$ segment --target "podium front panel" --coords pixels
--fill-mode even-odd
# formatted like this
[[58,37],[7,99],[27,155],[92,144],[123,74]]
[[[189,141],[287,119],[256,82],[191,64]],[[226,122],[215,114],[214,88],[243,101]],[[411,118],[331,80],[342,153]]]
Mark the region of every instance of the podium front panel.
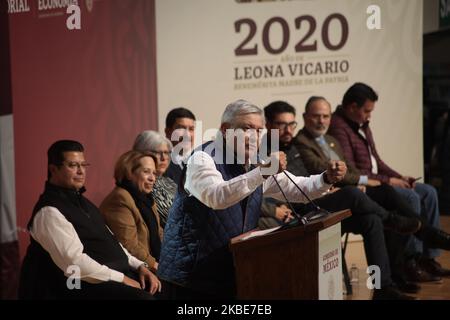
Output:
[[341,228],[340,221],[352,215],[348,209],[328,215],[307,225],[278,231],[249,239],[243,240],[244,235],[233,238],[230,244],[235,268],[237,299],[311,299],[342,300],[342,294]]
[[342,281],[341,236],[341,224],[338,223],[319,232],[319,248],[318,262],[319,300],[343,300]]

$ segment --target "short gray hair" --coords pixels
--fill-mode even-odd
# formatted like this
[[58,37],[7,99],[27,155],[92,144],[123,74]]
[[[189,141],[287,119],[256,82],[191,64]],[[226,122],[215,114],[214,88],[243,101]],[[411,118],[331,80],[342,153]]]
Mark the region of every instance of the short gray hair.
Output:
[[262,117],[264,122],[264,116],[263,112],[260,108],[248,101],[241,99],[236,101],[228,104],[222,116],[221,120],[221,124],[227,123],[232,124],[234,123],[236,118],[243,115],[250,114],[258,114]]
[[158,150],[156,149],[163,144],[166,144],[170,151],[171,151],[173,147],[171,141],[164,136],[158,132],[150,130],[147,130],[140,133],[136,138],[133,146],[133,150],[139,151],[145,153]]

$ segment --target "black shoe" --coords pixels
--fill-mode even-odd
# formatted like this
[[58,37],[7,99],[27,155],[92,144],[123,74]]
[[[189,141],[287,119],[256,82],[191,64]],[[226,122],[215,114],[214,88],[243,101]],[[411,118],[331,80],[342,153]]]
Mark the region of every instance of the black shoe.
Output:
[[383,222],[385,228],[391,230],[400,234],[404,234],[406,235],[415,233],[420,230],[422,224],[420,220],[416,218],[401,216],[395,213],[391,212],[388,218]]
[[425,226],[427,227],[424,227],[420,234],[422,235],[419,238],[424,242],[428,248],[435,248],[447,250],[450,250],[450,235],[444,231],[430,226]]
[[442,278],[439,276],[434,275],[429,273],[424,270],[416,263],[415,259],[411,259],[405,263],[404,269],[404,273],[406,281],[413,282],[417,282],[421,283],[426,282],[435,282],[442,283]]
[[407,281],[404,279],[398,279],[396,280],[395,281],[395,286],[401,291],[405,293],[414,294],[418,293],[420,291],[421,287],[421,286],[416,283]]
[[376,289],[374,290],[372,300],[415,300],[415,298],[411,296],[406,295],[393,286],[392,285],[380,289]]
[[434,259],[426,259],[422,258],[419,262],[420,267],[427,272],[433,275],[441,277],[449,277],[450,275],[450,269],[447,269],[441,266],[441,264]]

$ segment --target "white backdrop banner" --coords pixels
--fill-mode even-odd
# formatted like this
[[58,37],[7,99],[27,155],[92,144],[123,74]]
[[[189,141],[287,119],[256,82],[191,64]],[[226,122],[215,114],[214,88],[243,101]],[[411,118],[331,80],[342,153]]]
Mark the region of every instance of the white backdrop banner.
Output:
[[295,106],[298,112],[297,119],[302,127],[301,113],[308,98],[312,95],[323,95],[330,101],[334,109],[340,102],[346,89],[355,82],[364,82],[372,86],[380,95],[371,125],[382,157],[401,173],[417,176],[422,175],[422,0],[333,0],[244,2],[231,0],[156,0],[157,58],[159,123],[160,130],[164,127],[164,119],[170,109],[181,106],[191,109],[202,122],[202,129],[218,128],[221,114],[228,103],[239,98],[246,99],[262,107],[276,100],[284,100]]

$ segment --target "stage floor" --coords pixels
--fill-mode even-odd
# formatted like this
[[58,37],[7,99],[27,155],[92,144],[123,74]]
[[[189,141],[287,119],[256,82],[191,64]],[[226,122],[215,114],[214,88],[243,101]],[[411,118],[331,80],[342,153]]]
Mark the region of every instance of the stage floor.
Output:
[[[353,295],[344,295],[344,299],[349,300],[364,300],[371,299],[371,290],[367,289],[366,284],[367,275],[365,272],[367,265],[364,252],[363,244],[361,241],[349,242],[347,248],[346,258],[349,270],[354,263],[359,268],[359,281],[353,285]],[[450,278],[443,278],[443,282],[439,284],[433,283],[421,284],[422,290],[417,294],[413,296],[420,300],[450,300]],[[450,251],[445,251],[443,250],[441,255],[437,260],[445,267],[450,268]],[[441,228],[450,233],[450,216],[441,216]]]

